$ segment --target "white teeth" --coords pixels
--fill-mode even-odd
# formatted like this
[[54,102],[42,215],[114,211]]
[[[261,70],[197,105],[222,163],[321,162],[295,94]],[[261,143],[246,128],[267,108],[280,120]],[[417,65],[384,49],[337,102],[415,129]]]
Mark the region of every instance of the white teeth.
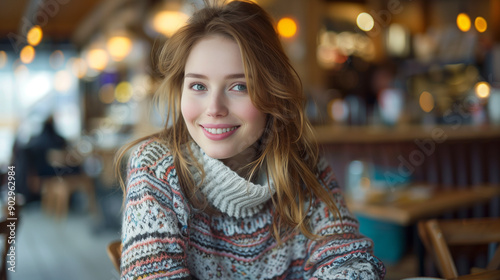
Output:
[[220,134],[228,132],[236,129],[238,127],[234,126],[236,127],[228,128],[216,128],[218,129],[212,128],[207,128],[203,127],[205,130],[212,134]]

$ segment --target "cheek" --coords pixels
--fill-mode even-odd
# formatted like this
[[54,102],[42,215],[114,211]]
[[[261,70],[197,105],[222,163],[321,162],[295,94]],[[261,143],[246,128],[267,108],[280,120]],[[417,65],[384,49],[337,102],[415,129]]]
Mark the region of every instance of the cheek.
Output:
[[254,129],[259,130],[259,132],[264,129],[265,126],[266,116],[265,114],[261,112],[250,103],[249,105],[240,108],[239,110],[240,114],[247,122],[252,124],[253,128]]
[[192,101],[189,97],[185,97],[184,94],[181,99],[181,113],[184,119],[189,126],[198,116],[200,111],[196,103]]
[[264,114],[259,111],[259,110],[252,106],[253,107],[249,107],[243,108],[244,109],[240,112],[245,115],[248,120],[250,120],[255,123],[259,123],[259,121],[263,118]]

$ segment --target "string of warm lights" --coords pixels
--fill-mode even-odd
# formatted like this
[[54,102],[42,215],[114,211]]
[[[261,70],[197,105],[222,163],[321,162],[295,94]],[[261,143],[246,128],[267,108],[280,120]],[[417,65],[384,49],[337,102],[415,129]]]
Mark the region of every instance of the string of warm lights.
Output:
[[[467,32],[471,29],[472,25],[471,19],[470,18],[468,14],[464,13],[460,13],[457,17],[456,22],[458,28],[463,32]],[[474,25],[476,29],[479,33],[484,33],[487,29],[487,22],[483,17],[479,16],[474,20]]]

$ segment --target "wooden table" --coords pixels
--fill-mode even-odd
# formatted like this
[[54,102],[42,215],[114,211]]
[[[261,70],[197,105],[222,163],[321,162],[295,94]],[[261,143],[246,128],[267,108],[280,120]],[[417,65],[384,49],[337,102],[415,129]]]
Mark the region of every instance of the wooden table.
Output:
[[445,212],[459,209],[463,207],[467,207],[486,202],[495,197],[500,195],[500,185],[483,185],[479,186],[472,186],[468,189],[460,190],[443,190],[434,192],[429,198],[420,200],[415,200],[396,202],[371,204],[348,201],[349,209],[356,214],[360,214],[364,216],[395,223],[403,226],[410,225],[421,219],[436,217],[445,213]]
[[[480,185],[461,190],[442,190],[434,192],[431,196],[426,199],[416,200],[406,200],[398,202],[386,203],[357,203],[348,200],[348,207],[353,213],[380,220],[390,222],[404,226],[415,224],[418,220],[431,218],[440,216],[448,211],[453,211],[465,207],[469,207],[479,203],[484,203],[497,196],[500,196],[500,185]],[[416,244],[418,257],[419,274],[423,275],[424,271],[423,262],[423,247],[419,239]],[[458,280],[481,279],[500,279],[500,275],[496,278],[458,278]]]

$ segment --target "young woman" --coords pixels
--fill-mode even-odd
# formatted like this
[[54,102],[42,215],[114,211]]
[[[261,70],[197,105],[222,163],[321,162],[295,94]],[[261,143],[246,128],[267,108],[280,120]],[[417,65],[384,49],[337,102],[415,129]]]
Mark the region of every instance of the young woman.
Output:
[[311,126],[304,114],[305,99],[299,78],[285,55],[270,16],[255,3],[234,1],[226,5],[212,5],[196,12],[187,24],[168,40],[161,53],[159,68],[164,77],[158,91],[160,104],[169,104],[167,124],[162,132],[134,142],[126,148],[141,143],[130,158],[125,189],[126,197],[123,220],[121,269],[122,279],[383,279],[385,272],[384,266],[372,253],[372,241],[359,234],[357,220],[347,209],[330,167],[319,157]]

